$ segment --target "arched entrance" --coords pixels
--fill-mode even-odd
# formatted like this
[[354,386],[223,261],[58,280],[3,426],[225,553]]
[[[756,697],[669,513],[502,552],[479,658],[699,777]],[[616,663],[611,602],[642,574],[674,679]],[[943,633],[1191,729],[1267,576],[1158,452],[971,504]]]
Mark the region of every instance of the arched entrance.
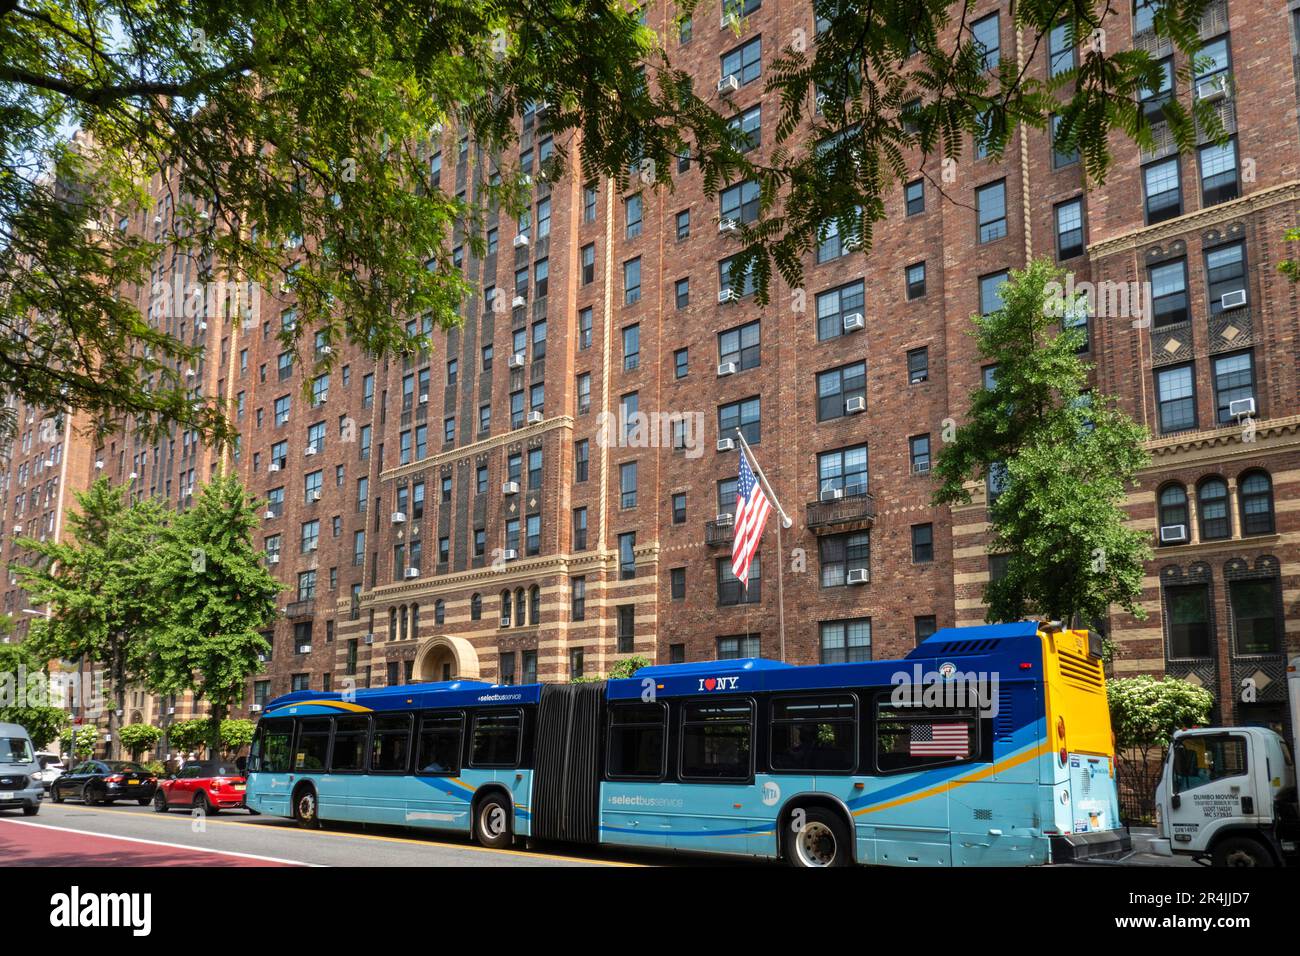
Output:
[[422,642],[416,657],[414,679],[418,682],[440,681],[459,679],[479,679],[479,664],[477,654],[469,642],[462,638],[441,635]]

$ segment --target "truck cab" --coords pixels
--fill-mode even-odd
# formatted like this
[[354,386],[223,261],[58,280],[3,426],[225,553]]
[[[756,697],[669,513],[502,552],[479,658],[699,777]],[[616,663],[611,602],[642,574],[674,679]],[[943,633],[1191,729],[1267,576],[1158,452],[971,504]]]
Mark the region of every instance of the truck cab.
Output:
[[1181,731],[1173,738],[1156,793],[1157,829],[1168,850],[1220,866],[1280,866],[1296,859],[1300,833],[1294,761],[1289,746],[1274,730],[1258,727],[1219,727]]

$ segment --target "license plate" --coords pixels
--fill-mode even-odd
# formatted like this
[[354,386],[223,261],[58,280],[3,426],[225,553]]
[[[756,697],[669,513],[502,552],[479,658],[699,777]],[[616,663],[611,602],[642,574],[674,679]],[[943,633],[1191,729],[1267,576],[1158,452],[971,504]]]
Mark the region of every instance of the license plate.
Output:
[[234,791],[242,792],[246,790],[246,785],[240,784],[238,785],[234,785]]
[[0,800],[10,800],[15,798],[15,792],[0,792]]
[[138,780],[133,780],[135,779],[127,781],[128,785],[138,785],[140,781]]

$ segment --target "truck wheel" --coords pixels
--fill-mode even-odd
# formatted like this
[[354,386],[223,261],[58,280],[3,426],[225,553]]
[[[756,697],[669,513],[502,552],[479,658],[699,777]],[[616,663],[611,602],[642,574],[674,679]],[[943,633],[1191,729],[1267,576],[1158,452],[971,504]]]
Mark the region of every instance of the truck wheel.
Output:
[[1228,837],[1218,843],[1213,850],[1213,862],[1215,867],[1271,867],[1275,865],[1272,857],[1267,848],[1254,839],[1247,837]]

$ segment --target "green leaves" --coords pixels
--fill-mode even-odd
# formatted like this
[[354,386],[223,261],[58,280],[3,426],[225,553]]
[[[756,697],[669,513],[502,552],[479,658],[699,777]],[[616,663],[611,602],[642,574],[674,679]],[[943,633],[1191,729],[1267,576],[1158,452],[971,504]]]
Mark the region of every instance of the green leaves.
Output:
[[1210,691],[1183,680],[1167,677],[1159,680],[1146,674],[1134,677],[1113,679],[1107,682],[1107,695],[1117,746],[1120,750],[1153,748],[1167,749],[1177,730],[1209,724],[1214,699]]
[[934,471],[941,483],[934,496],[935,504],[969,504],[971,481],[983,481],[990,490],[990,554],[1006,555],[1006,572],[985,587],[988,620],[1015,620],[1034,615],[1066,621],[1102,619],[1114,603],[1140,618],[1145,615],[1138,604],[1145,561],[1152,557],[1147,534],[1128,525],[1123,507],[1127,489],[1146,462],[1146,431],[1115,407],[1112,399],[1086,391],[1088,367],[1078,356],[1082,333],[1076,329],[1058,329],[1063,273],[1044,261],[1036,261],[1001,287],[1002,309],[973,319],[982,366],[992,366],[992,385],[973,391],[965,423],[941,446]]

